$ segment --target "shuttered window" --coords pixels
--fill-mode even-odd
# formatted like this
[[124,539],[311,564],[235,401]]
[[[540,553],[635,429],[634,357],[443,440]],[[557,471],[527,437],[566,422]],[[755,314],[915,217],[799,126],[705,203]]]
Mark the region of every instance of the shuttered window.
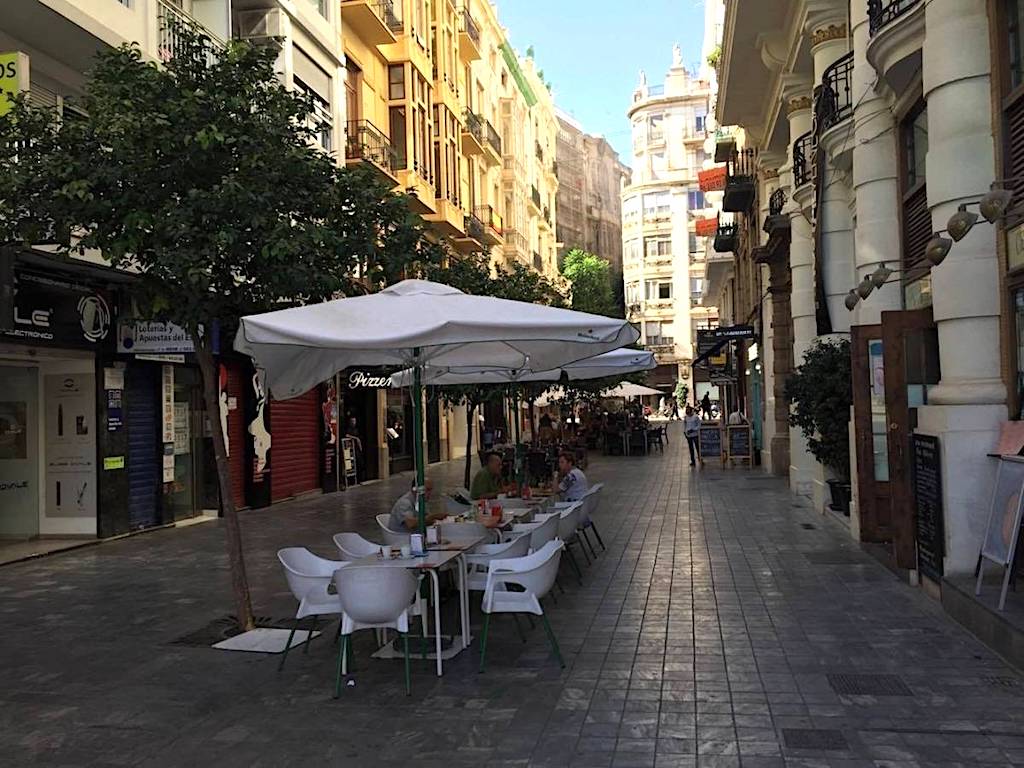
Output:
[[318,389],[314,389],[302,396],[285,401],[272,401],[270,410],[271,446],[270,460],[272,500],[276,501],[319,488],[319,474],[320,414]]
[[905,284],[912,283],[928,274],[928,264],[924,257],[927,244],[933,234],[931,216],[928,206],[925,173],[925,159],[928,147],[927,114],[926,104],[922,99],[902,121],[900,126],[901,146],[901,184],[903,197],[902,212],[902,252]]

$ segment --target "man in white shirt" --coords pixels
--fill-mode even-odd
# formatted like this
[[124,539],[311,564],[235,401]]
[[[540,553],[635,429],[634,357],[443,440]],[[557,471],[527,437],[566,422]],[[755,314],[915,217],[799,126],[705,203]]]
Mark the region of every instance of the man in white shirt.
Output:
[[728,417],[727,424],[730,426],[734,426],[743,425],[747,423],[745,418],[741,412],[738,405],[737,405],[735,409]]
[[692,407],[686,406],[685,415],[683,420],[684,432],[688,445],[690,456],[690,466],[695,466],[697,458],[703,461],[699,451],[699,431],[702,423],[701,416],[696,413]]
[[[392,531],[401,532],[414,531],[418,526],[418,512],[416,504],[416,481],[414,477],[409,493],[405,493],[396,501],[391,510],[388,525]],[[426,515],[426,525],[430,525],[447,516],[445,514],[431,513]],[[424,483],[425,497],[428,501],[432,491],[432,482],[428,477]]]
[[589,483],[584,473],[575,466],[575,454],[565,451],[559,455],[559,473],[560,477],[559,488],[560,495],[564,501],[579,501],[589,488]]

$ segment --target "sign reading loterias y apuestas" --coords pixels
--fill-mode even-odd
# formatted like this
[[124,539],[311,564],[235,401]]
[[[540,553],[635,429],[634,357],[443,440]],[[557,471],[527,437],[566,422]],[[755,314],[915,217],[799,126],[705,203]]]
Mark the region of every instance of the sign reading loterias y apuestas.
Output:
[[11,96],[29,88],[29,58],[26,54],[16,51],[0,53],[0,117],[8,113],[12,107]]

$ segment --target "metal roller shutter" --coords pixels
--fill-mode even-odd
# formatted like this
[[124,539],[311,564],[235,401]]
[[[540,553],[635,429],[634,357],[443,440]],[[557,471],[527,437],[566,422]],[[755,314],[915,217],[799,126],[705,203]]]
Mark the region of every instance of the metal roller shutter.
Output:
[[126,384],[126,413],[125,420],[128,436],[128,483],[129,523],[131,530],[152,526],[158,524],[158,492],[162,475],[162,460],[159,450],[158,416],[159,387],[158,368],[154,366],[132,366],[127,369]]
[[285,401],[271,401],[270,412],[271,443],[270,462],[272,500],[276,501],[319,488],[320,418],[319,389],[314,389],[304,395]]

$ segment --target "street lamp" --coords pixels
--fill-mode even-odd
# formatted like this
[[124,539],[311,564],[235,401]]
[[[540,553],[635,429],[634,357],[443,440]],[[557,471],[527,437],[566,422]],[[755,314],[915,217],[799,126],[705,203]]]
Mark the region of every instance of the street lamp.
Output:
[[1005,215],[1013,198],[1013,192],[1002,188],[996,188],[991,190],[982,197],[979,204],[979,209],[983,217],[990,223],[994,223]]
[[928,242],[925,249],[925,258],[934,266],[940,265],[945,259],[953,245],[953,241],[936,233]]
[[855,290],[851,289],[844,299],[844,304],[849,311],[853,311],[860,300],[860,298]]
[[958,207],[958,211],[949,218],[946,230],[954,242],[958,242],[964,238],[970,231],[979,218],[978,214],[967,210],[966,204],[962,204]]
[[875,288],[870,275],[865,275],[864,279],[861,281],[855,289],[857,295],[862,299],[867,299]]
[[870,278],[873,285],[876,289],[880,289],[886,282],[893,273],[893,270],[888,268],[884,263],[881,263],[875,271],[871,273]]

